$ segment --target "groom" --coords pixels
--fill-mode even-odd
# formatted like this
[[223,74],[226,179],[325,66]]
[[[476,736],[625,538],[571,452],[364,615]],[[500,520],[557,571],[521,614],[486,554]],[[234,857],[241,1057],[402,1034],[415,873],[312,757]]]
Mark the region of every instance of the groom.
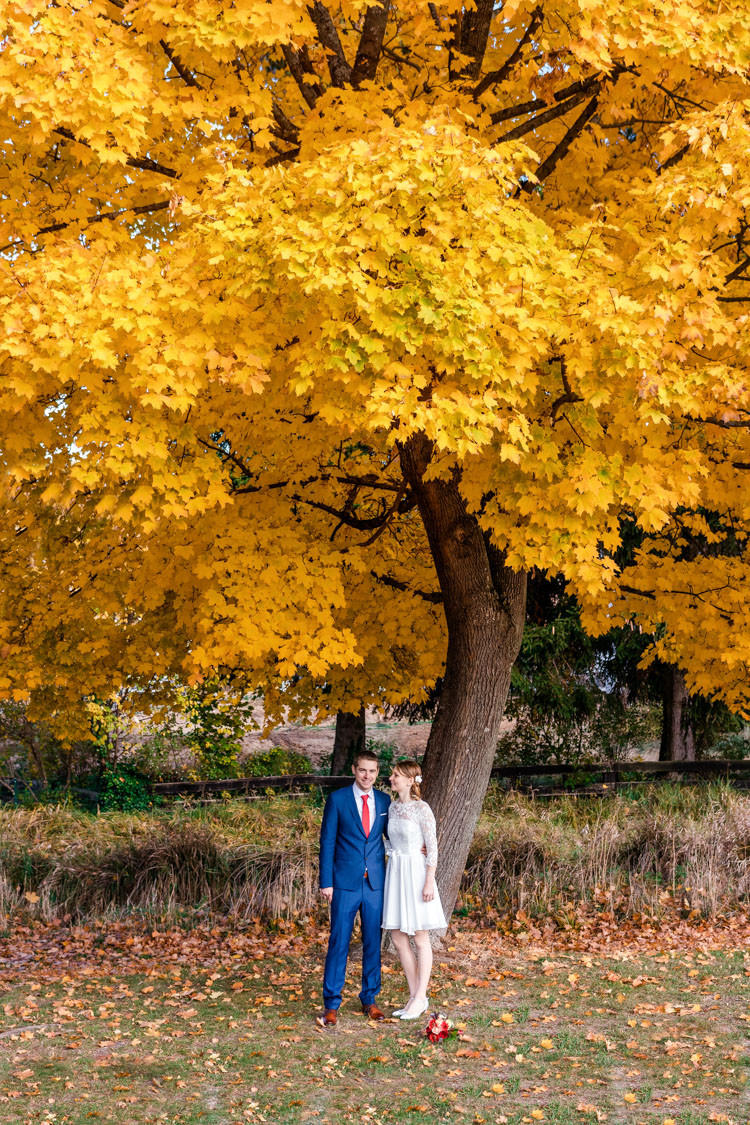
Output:
[[320,836],[320,886],[322,895],[330,905],[330,934],[323,981],[324,1015],[318,1021],[322,1026],[335,1027],[344,984],[350,942],[355,916],[360,913],[362,942],[362,986],[360,997],[363,1013],[373,1020],[382,1020],[384,1015],[374,1002],[381,986],[381,929],[385,867],[384,835],[387,831],[389,797],[374,789],[379,763],[376,755],[367,750],[356,753],[352,769],[355,784],[332,792],[326,801]]

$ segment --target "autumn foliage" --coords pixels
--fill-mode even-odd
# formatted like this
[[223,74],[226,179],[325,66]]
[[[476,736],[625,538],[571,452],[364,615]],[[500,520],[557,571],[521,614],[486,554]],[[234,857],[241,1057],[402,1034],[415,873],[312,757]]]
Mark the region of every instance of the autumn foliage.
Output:
[[[0,58],[3,223],[0,419],[3,483],[2,691],[31,694],[38,712],[64,712],[71,729],[82,693],[105,694],[128,679],[160,689],[172,678],[220,674],[265,691],[269,712],[415,697],[445,668],[444,696],[425,763],[431,804],[463,808],[443,843],[455,888],[481,802],[523,623],[526,571],[562,572],[594,630],[634,619],[655,636],[656,652],[685,669],[690,686],[745,707],[750,637],[744,555],[748,514],[748,197],[750,13],[744,1],[561,0],[553,9],[524,0],[435,3],[143,2],[96,0],[81,7],[10,0]],[[632,566],[618,570],[623,521],[640,530]]]

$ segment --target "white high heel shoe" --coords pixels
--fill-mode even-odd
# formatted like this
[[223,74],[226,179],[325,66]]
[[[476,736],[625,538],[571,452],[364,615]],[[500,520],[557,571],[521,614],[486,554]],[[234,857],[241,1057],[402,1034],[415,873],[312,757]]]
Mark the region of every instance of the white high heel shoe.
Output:
[[405,1010],[408,1005],[412,1001],[413,997],[410,997],[407,1005],[400,1009],[394,1010],[392,1013],[392,1017],[400,1017]]
[[426,998],[421,1009],[413,1012],[407,1012],[403,1009],[399,1017],[402,1020],[413,1020],[418,1018],[426,1012],[429,1006],[429,1000]]

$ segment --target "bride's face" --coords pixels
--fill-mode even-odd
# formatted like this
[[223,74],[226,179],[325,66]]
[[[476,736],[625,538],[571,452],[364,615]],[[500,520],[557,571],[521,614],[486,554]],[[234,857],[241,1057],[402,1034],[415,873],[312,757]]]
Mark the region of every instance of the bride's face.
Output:
[[399,796],[406,795],[410,792],[412,780],[395,768],[390,775],[389,780],[391,787]]

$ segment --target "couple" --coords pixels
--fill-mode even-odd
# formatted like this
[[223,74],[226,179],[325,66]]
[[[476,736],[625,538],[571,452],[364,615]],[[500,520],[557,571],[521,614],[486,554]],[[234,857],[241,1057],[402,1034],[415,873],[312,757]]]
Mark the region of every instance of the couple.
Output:
[[[357,753],[352,768],[355,783],[330,794],[325,804],[320,837],[320,889],[331,908],[330,937],[323,975],[324,1015],[317,1021],[325,1027],[335,1027],[343,989],[354,918],[360,913],[362,941],[362,988],[360,995],[363,1013],[378,1021],[385,1017],[374,1001],[381,987],[381,929],[389,929],[409,986],[409,1002],[392,1015],[408,1020],[419,1018],[428,1008],[427,989],[432,967],[432,952],[428,930],[447,926],[435,881],[437,850],[434,817],[428,805],[420,799],[421,770],[412,759],[399,760],[388,779],[397,799],[393,801],[374,787],[378,774],[378,757],[369,750]],[[409,937],[413,937],[418,957],[412,951]]]

